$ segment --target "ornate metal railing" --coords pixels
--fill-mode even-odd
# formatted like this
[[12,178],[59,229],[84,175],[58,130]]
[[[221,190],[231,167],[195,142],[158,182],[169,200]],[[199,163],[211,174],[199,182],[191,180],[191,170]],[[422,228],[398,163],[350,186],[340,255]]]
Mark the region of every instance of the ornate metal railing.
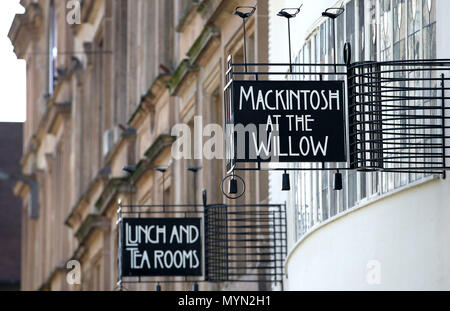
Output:
[[[242,282],[263,283],[267,285],[268,290],[272,284],[282,284],[283,276],[283,265],[287,252],[287,236],[286,205],[226,205],[222,204],[186,205],[123,205],[119,204],[117,226],[118,224],[118,240],[117,257],[118,279],[117,288],[121,290],[126,289],[129,284],[146,283],[155,284],[174,283],[231,282]],[[201,238],[203,247],[200,255],[203,269],[203,274],[196,276],[157,276],[139,275],[139,270],[132,276],[125,274],[123,268],[124,264],[128,267],[130,261],[123,258],[129,255],[125,249],[126,245],[124,238],[126,221],[153,221],[173,219],[187,220],[200,218],[202,230]]]
[[205,208],[205,241],[206,281],[215,282],[282,282],[283,274],[283,264],[287,251],[286,205],[210,205]]
[[445,174],[445,170],[449,168],[445,161],[449,156],[446,150],[450,147],[446,143],[446,139],[450,138],[446,132],[449,127],[446,123],[450,117],[448,113],[450,107],[446,107],[445,102],[450,96],[450,60],[412,60],[410,61],[371,62],[363,62],[351,64],[348,68],[348,107],[350,146],[350,168],[362,171],[377,171],[406,173]]

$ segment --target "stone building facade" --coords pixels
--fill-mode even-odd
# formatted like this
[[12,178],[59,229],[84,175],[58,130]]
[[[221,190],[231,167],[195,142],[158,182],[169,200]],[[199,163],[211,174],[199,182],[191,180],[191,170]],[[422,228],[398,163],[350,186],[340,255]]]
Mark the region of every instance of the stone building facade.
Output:
[[[187,124],[194,130],[196,117],[202,117],[203,124],[223,122],[222,98],[227,55],[232,53],[235,60],[242,60],[243,50],[242,20],[232,14],[236,5],[254,5],[254,1],[184,0],[80,0],[80,24],[68,24],[68,1],[42,0],[21,0],[26,14],[16,16],[9,34],[18,57],[27,61],[27,120],[24,126],[22,173],[34,177],[39,185],[39,206],[38,217],[29,218],[27,211],[23,213],[22,290],[115,290],[117,277],[117,216],[118,200],[129,204],[129,189],[133,188],[133,204],[161,204],[163,192],[168,203],[177,204],[201,202],[201,189],[207,189],[209,202],[225,202],[219,186],[225,171],[223,160],[172,160],[171,147],[175,139],[172,133],[173,125],[180,123]],[[257,1],[257,13],[247,23],[249,61],[266,63],[268,59],[268,1]],[[248,186],[247,194],[239,203],[267,203],[268,187],[267,174],[250,172],[245,176]],[[70,285],[67,281],[67,264],[71,259],[81,263],[81,285]],[[15,193],[22,198],[24,211],[29,209],[29,187],[20,181],[15,187]],[[164,285],[163,290],[188,289],[193,284]],[[128,165],[136,165],[137,169],[130,177],[122,169]],[[200,284],[200,289],[222,289],[226,286],[206,284]],[[163,188],[162,174],[154,170],[158,167],[168,167]],[[187,168],[202,167],[197,178]],[[149,286],[129,286],[128,289],[155,289]],[[198,135],[194,141],[199,144],[209,138]]]

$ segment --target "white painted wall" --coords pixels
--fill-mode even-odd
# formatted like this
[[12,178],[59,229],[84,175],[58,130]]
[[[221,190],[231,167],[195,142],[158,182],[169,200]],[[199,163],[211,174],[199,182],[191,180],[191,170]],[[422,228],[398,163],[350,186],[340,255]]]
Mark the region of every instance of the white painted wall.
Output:
[[[449,198],[450,180],[434,179],[418,186],[387,197],[376,202],[343,215],[313,231],[295,246],[286,262],[287,279],[285,285],[288,290],[450,290],[450,203]],[[380,263],[380,284],[369,284],[366,279],[377,271],[367,265],[374,261]]]

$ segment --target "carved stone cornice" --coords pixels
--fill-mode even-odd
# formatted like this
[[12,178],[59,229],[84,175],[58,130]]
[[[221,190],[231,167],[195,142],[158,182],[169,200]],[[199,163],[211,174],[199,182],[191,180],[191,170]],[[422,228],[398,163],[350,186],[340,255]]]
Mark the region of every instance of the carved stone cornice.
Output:
[[70,212],[65,221],[65,225],[71,228],[74,228],[74,224],[82,221],[82,213],[81,211],[84,207],[89,205],[90,199],[95,189],[100,186],[101,187],[108,183],[110,176],[111,172],[111,168],[108,166],[98,172],[97,176],[90,183],[87,190],[80,196],[78,200],[72,208]]
[[33,41],[37,41],[43,33],[45,27],[43,27],[43,16],[42,9],[39,3],[34,2],[27,5],[25,14],[16,15],[14,19],[8,35],[14,47],[14,51],[19,59],[23,59],[25,55],[28,45]]
[[80,244],[84,244],[83,243],[92,233],[93,232],[98,229],[102,230],[106,230],[108,229],[110,224],[110,220],[106,217],[95,214],[89,214],[84,220],[81,224],[77,231],[76,230],[75,236]]
[[160,74],[155,80],[147,92],[143,95],[139,104],[137,108],[132,115],[128,123],[129,124],[137,129],[138,124],[143,120],[148,113],[154,114],[156,105],[158,101],[167,89],[167,83],[170,81],[171,77],[169,74]]
[[56,125],[58,121],[61,117],[64,118],[69,118],[71,113],[71,102],[64,102],[60,103],[54,103],[50,106],[49,119],[47,123],[47,133],[56,134]]
[[184,59],[179,65],[175,71],[172,75],[170,80],[167,84],[169,91],[172,96],[177,96],[177,92],[180,88],[181,85],[189,81],[186,77],[192,73],[197,71],[199,67],[199,61],[204,53],[212,46],[216,48],[217,44],[215,46],[211,44],[214,42],[218,43],[219,41],[220,33],[219,29],[213,26],[206,26],[196,40],[187,53],[188,58]]

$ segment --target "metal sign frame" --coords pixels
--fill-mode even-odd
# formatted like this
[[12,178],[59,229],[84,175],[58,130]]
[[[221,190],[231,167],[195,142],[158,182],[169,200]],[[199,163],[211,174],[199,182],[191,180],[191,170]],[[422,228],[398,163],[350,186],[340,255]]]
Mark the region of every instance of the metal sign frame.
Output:
[[172,218],[123,218],[122,221],[125,230],[123,230],[122,253],[122,275],[131,277],[135,276],[152,277],[166,277],[199,276],[203,275],[202,232],[202,219],[198,217]]
[[347,161],[346,138],[345,93],[345,81],[292,81],[287,80],[259,81],[234,80],[232,84],[234,129],[235,153],[235,162],[250,163],[254,162],[289,163],[298,161],[307,162],[343,163]]
[[[225,77],[226,85],[224,89],[224,114],[226,134],[226,169],[228,174],[234,175],[236,171],[285,171],[324,170],[333,171],[340,170],[375,171],[379,172],[436,174],[446,178],[446,170],[450,169],[448,162],[450,155],[447,151],[450,147],[446,140],[450,138],[448,133],[449,107],[446,102],[450,97],[450,59],[411,60],[382,62],[359,62],[351,63],[351,47],[347,42],[344,49],[345,64],[327,64],[315,63],[309,64],[275,63],[234,63],[231,54],[228,58],[228,69]],[[346,119],[348,130],[346,143],[349,157],[346,165],[332,166],[320,165],[315,167],[263,166],[261,162],[240,164],[236,160],[236,143],[230,135],[234,135],[229,129],[234,124],[233,107],[233,81],[238,80],[268,81],[281,76],[285,77],[290,81],[301,81],[346,80]]]
[[404,61],[374,62],[360,62],[352,64],[348,67],[350,144],[350,168],[360,171],[376,171],[400,173],[410,173],[441,174],[445,179],[446,171],[450,168],[446,163],[450,156],[447,152],[448,146],[445,140],[450,138],[447,133],[450,107],[446,106],[446,100],[450,99],[450,60],[406,60]]
[[[117,260],[118,277],[117,282],[117,290],[124,290],[127,284],[149,283],[154,284],[174,283],[235,282],[278,284],[282,285],[283,275],[283,264],[287,254],[287,230],[286,205],[272,205],[268,204],[244,205],[211,204],[197,205],[123,205],[119,202],[117,213],[118,218],[116,223],[118,235]],[[123,218],[201,218],[202,234],[202,265],[204,273],[200,276],[177,276],[125,276],[122,271]]]
[[[230,135],[234,135],[231,131],[234,124],[233,81],[238,80],[271,81],[284,77],[289,81],[306,81],[310,82],[319,81],[328,81],[343,80],[347,83],[347,65],[343,64],[329,64],[313,63],[307,64],[285,63],[233,63],[233,59],[230,54],[227,61],[228,68],[225,75],[224,102],[224,126],[226,133],[225,150],[226,166],[227,174],[232,174],[236,171],[283,171],[306,170],[317,170],[317,168],[312,169],[306,168],[295,168],[284,165],[275,168],[267,165],[264,167],[262,162],[258,161],[253,165],[239,165],[236,159],[237,156],[236,143]],[[348,119],[347,110],[348,90],[346,85],[344,97],[344,111],[346,131],[345,136],[345,144],[348,145]],[[321,162],[321,170],[336,170],[336,168],[330,168],[326,167],[325,163]],[[287,72],[282,69],[292,69]],[[348,165],[348,161],[343,164]]]

